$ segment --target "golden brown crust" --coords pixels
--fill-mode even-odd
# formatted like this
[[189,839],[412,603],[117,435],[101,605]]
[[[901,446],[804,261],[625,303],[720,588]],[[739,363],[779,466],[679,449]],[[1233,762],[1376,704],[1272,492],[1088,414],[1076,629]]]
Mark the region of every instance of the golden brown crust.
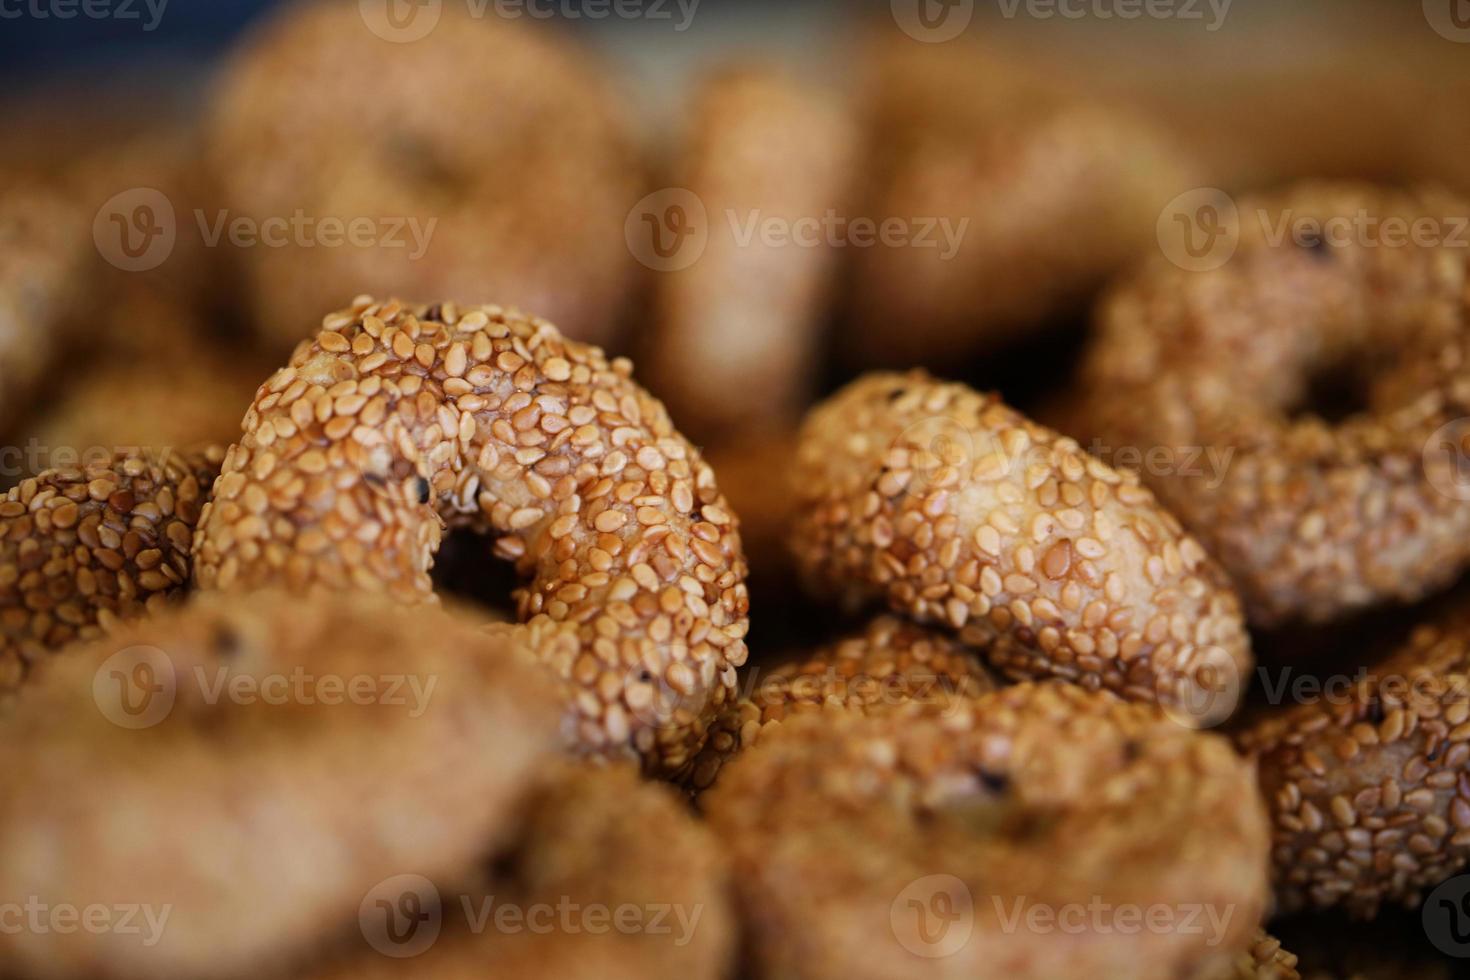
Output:
[[106,461],[50,470],[24,480],[0,499],[0,694],[15,688],[44,656],[77,639],[92,639],[122,622],[156,610],[183,590],[190,578],[192,537],[207,495],[224,458],[223,448],[211,447],[203,450],[118,452]]
[[676,770],[701,746],[709,721],[735,692],[735,669],[745,661],[748,602],[738,525],[697,450],[675,430],[664,407],[634,382],[626,359],[608,360],[600,349],[566,339],[550,323],[496,307],[409,307],[363,299],[351,309],[327,316],[323,331],[262,387],[202,519],[195,545],[197,582],[204,589],[241,589],[279,583],[295,590],[358,588],[414,603],[432,599],[429,569],[445,523],[495,533],[497,555],[515,561],[528,583],[517,595],[521,620],[574,624],[581,644],[575,657],[547,654],[547,661],[572,687],[570,710],[579,744],[588,754],[616,758],[641,755],[651,770]]
[[[806,227],[830,214],[845,216],[849,175],[856,149],[854,128],[842,105],[805,82],[772,69],[748,68],[712,76],[695,96],[690,131],[673,181],[699,199],[710,231],[698,259],[686,268],[659,273],[653,302],[657,321],[648,361],[650,384],[694,437],[713,440],[794,421],[813,378],[824,309],[836,270],[837,250],[821,231]],[[764,227],[773,221],[791,239],[769,240]]]
[[383,293],[501,300],[543,312],[578,339],[607,343],[637,267],[624,241],[624,222],[641,184],[624,107],[585,49],[527,19],[478,16],[462,3],[435,5],[436,24],[426,37],[399,43],[375,35],[370,12],[356,4],[312,1],[288,4],[239,52],[220,85],[209,128],[209,157],[234,217],[290,222],[300,210],[307,219],[373,220],[373,245],[311,246],[295,240],[289,247],[247,247],[242,258],[260,329],[276,343],[293,344],[310,334],[322,310],[338,308],[368,286]]
[[729,905],[727,868],[717,843],[667,787],[640,781],[628,770],[557,766],[544,776],[520,818],[516,833],[481,886],[461,895],[444,895],[443,932],[427,951],[410,959],[393,959],[374,951],[341,952],[324,968],[306,973],[313,979],[365,977],[483,978],[488,975],[526,980],[638,980],[657,976],[720,980],[728,975],[736,927]]
[[1418,628],[1406,644],[1388,658],[1338,685],[1325,685],[1314,699],[1265,714],[1237,737],[1241,748],[1258,759],[1262,787],[1272,818],[1274,884],[1281,909],[1340,906],[1358,916],[1373,915],[1382,903],[1416,903],[1422,890],[1459,871],[1470,859],[1470,625],[1461,615]]
[[496,643],[433,609],[408,614],[367,597],[259,595],[205,598],[48,661],[0,724],[6,791],[0,799],[0,894],[35,897],[44,907],[133,905],[169,915],[151,946],[146,930],[6,930],[0,934],[0,964],[28,976],[150,977],[239,975],[288,962],[352,921],[372,885],[407,866],[439,881],[456,875],[507,832],[533,772],[556,752],[557,703],[549,679],[524,652]]
[[[1452,425],[1470,415],[1470,289],[1464,248],[1451,243],[1455,221],[1470,213],[1463,202],[1431,191],[1402,193],[1349,184],[1307,184],[1275,197],[1240,201],[1239,242],[1229,260],[1213,271],[1191,272],[1158,258],[1118,287],[1099,311],[1098,333],[1083,369],[1092,426],[1106,447],[1162,452],[1177,463],[1208,449],[1226,462],[1223,467],[1148,466],[1145,479],[1230,571],[1241,590],[1253,622],[1268,625],[1291,619],[1323,621],[1377,602],[1416,600],[1449,580],[1470,561],[1470,510],[1464,506],[1454,465],[1465,434]],[[1315,372],[1345,363],[1371,376],[1366,408],[1333,425],[1312,412],[1293,418]],[[1444,244],[1392,247],[1382,235],[1390,219],[1432,221]],[[1273,242],[1273,229],[1311,220],[1356,220],[1363,214],[1365,233],[1340,228],[1299,245],[1291,236]]]
[[754,744],[763,730],[793,717],[837,711],[867,714],[916,701],[930,702],[957,697],[974,697],[995,689],[998,684],[970,651],[948,636],[890,616],[878,616],[862,632],[822,648],[804,660],[762,671],[758,665],[747,670],[743,683],[751,693],[721,713],[712,728],[709,739],[683,778],[690,791],[703,792],[714,783],[721,768],[746,747]]
[[[817,978],[1021,976],[1178,977],[1230,950],[1246,949],[1266,900],[1266,822],[1251,768],[1220,738],[1183,729],[1153,708],[1059,682],[1041,682],[941,704],[912,704],[875,714],[801,717],[779,726],[731,764],[704,802],[714,829],[733,849],[738,900],[745,915],[752,959],[762,975]],[[1215,910],[1215,930],[1124,930],[1110,927],[1109,911],[1083,929],[1057,928],[1073,905],[1121,911],[1124,907]],[[1053,929],[1017,923],[1012,915],[1040,916],[1029,909],[1052,910]],[[925,909],[948,920],[923,922],[914,915]]]
[[[813,411],[804,427],[797,459],[798,516],[792,538],[797,560],[810,582],[851,602],[879,599],[918,622],[949,625],[1008,676],[1057,676],[1179,709],[1200,724],[1216,723],[1231,711],[1252,659],[1240,607],[1221,570],[1131,473],[1117,471],[1081,451],[1075,442],[1037,425],[991,396],[917,374],[868,374]],[[1223,697],[1199,699],[1218,688]]]

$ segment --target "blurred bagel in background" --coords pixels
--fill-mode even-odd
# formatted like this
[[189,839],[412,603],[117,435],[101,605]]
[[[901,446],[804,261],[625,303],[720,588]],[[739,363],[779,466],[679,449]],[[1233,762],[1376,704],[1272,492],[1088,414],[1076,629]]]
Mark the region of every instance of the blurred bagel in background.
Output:
[[612,337],[637,268],[622,234],[626,214],[641,194],[642,179],[624,108],[595,59],[572,40],[525,21],[475,15],[463,4],[444,4],[437,25],[423,37],[399,42],[377,35],[357,3],[305,0],[284,5],[243,45],[223,74],[206,123],[208,158],[231,219],[248,218],[260,231],[260,243],[239,250],[240,273],[259,331],[281,351],[319,329],[321,311],[339,308],[364,292],[479,297],[542,313],[577,339],[606,344]]

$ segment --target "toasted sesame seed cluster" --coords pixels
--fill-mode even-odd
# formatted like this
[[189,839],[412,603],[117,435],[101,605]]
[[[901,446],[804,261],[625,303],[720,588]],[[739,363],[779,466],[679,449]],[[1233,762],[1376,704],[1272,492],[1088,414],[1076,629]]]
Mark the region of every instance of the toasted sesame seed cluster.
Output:
[[0,499],[0,696],[18,687],[41,659],[77,640],[94,638],[122,623],[156,611],[182,591],[190,579],[192,537],[207,496],[224,460],[224,449],[211,447],[199,450],[120,453],[107,462],[47,470],[20,483]]
[[[1150,705],[1128,704],[1107,693],[1051,681],[1023,684],[971,699],[909,704],[869,715],[847,712],[794,716],[733,761],[704,800],[711,824],[734,854],[737,898],[746,917],[752,965],[762,976],[839,977],[1180,977],[1250,944],[1267,897],[1266,819],[1251,767],[1222,738],[1183,729]],[[1110,907],[1190,904],[1235,912],[1211,944],[1182,930],[1129,934],[1105,926],[1062,932],[1004,925],[1008,917],[1088,899]],[[914,917],[914,907],[970,927],[953,945],[944,945],[951,932]]]
[[[814,380],[819,329],[836,273],[836,245],[799,223],[820,222],[830,212],[843,213],[857,135],[844,107],[808,83],[773,69],[732,70],[708,79],[690,108],[690,128],[675,182],[696,197],[706,213],[708,235],[694,264],[659,275],[653,300],[656,322],[648,353],[649,383],[686,430],[704,439],[792,424]],[[768,239],[768,222],[781,222],[792,236]],[[754,389],[763,393],[754,403],[745,396]]]
[[[459,2],[433,5],[434,29],[411,39],[383,37],[368,5],[330,0],[285,4],[237,54],[218,85],[207,133],[209,164],[232,217],[271,223],[317,221],[282,233],[286,241],[237,250],[258,324],[284,350],[309,334],[323,311],[339,307],[368,286],[385,294],[490,298],[541,312],[580,340],[606,342],[638,268],[624,241],[624,218],[643,190],[625,109],[590,52],[529,17],[476,16],[475,6]],[[337,240],[322,235],[325,221],[350,219]]]
[[[668,787],[639,780],[629,770],[559,765],[542,774],[518,814],[514,835],[495,854],[494,864],[457,895],[444,894],[443,933],[430,949],[406,962],[365,949],[361,936],[308,977],[313,980],[385,977],[466,978],[490,975],[525,980],[645,980],[658,977],[723,980],[735,940],[735,925],[728,895],[727,867],[719,844]],[[521,909],[527,917],[527,928],[507,929],[473,922],[472,914],[507,907]],[[581,909],[636,910],[636,919],[588,928]],[[575,902],[576,917],[553,914],[537,917],[535,909],[556,909]]]
[[747,672],[745,684],[754,690],[723,711],[717,719],[704,748],[694,761],[684,781],[693,792],[703,792],[713,784],[721,768],[735,755],[755,742],[765,728],[805,714],[833,711],[866,714],[914,702],[941,701],[954,698],[972,698],[995,689],[998,684],[969,650],[944,633],[916,626],[896,616],[878,616],[862,632],[822,648],[803,661],[780,665],[762,673],[758,666]]
[[1259,930],[1249,950],[1236,954],[1218,969],[1209,971],[1201,976],[1201,980],[1302,980],[1298,967],[1298,957],[1284,949],[1280,940]]
[[533,774],[556,756],[559,709],[553,683],[525,652],[493,640],[434,608],[407,613],[366,596],[293,597],[265,592],[250,596],[208,596],[48,661],[12,711],[0,716],[0,760],[7,788],[0,800],[0,895],[33,897],[48,906],[130,903],[170,913],[165,927],[150,944],[139,929],[0,931],[0,963],[26,976],[227,976],[281,968],[352,926],[364,898],[377,883],[408,868],[429,878],[448,879],[511,834]]
[[1416,904],[1423,890],[1460,871],[1470,860],[1470,632],[1470,620],[1458,613],[1418,628],[1402,648],[1353,679],[1353,685],[1332,695],[1325,686],[1320,698],[1266,714],[1239,735],[1241,748],[1258,759],[1261,784],[1271,812],[1273,880],[1282,909],[1338,906],[1360,916],[1374,915],[1381,903]]
[[[1239,240],[1229,261],[1211,271],[1189,271],[1157,258],[1118,286],[1100,308],[1097,331],[1082,371],[1089,402],[1082,416],[1106,445],[1163,452],[1178,465],[1145,468],[1144,479],[1229,571],[1242,592],[1252,622],[1268,626],[1292,619],[1326,621],[1371,604],[1418,599],[1448,582],[1470,562],[1470,518],[1458,466],[1466,433],[1453,426],[1470,414],[1470,290],[1466,249],[1451,238],[1467,203],[1435,191],[1394,192],[1350,184],[1305,184],[1281,195],[1240,201]],[[1364,376],[1366,407],[1333,424],[1304,404],[1315,374],[1327,367]],[[1387,245],[1391,221],[1412,229],[1427,221],[1433,234]],[[1183,464],[1206,450],[1230,453],[1222,470]],[[1332,220],[1361,222],[1362,232],[1331,227]],[[1279,234],[1281,229],[1309,228],[1304,234]]]
[[409,306],[362,297],[351,308],[325,317],[322,330],[261,388],[200,522],[195,548],[196,582],[205,590],[236,590],[278,585],[298,590],[359,588],[412,604],[433,598],[429,569],[445,525],[493,533],[496,555],[514,561],[528,584],[517,595],[521,620],[574,624],[580,643],[576,655],[550,657],[550,664],[567,683],[576,741],[588,754],[610,758],[639,756],[652,771],[676,771],[702,746],[711,718],[735,695],[735,669],[745,662],[748,603],[738,525],[696,449],[674,429],[663,406],[631,380],[631,364],[564,337],[550,323],[495,307]]
[[[923,375],[878,373],[858,379],[813,411],[803,427],[796,464],[797,511],[792,547],[808,581],[852,604],[877,599],[918,622],[948,626],[985,653],[991,665],[1011,677],[1059,677],[1193,713],[1199,696],[1248,673],[1252,659],[1240,605],[1222,571],[1131,472],[1113,469],[1080,449],[1076,442],[1033,423],[995,398]],[[1213,711],[1233,709],[1233,702],[1208,707]]]

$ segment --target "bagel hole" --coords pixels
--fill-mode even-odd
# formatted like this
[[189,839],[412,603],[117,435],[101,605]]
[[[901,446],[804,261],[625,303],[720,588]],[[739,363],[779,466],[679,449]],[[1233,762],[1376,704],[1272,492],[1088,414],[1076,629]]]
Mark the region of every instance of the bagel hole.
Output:
[[492,551],[493,539],[468,528],[452,528],[446,534],[436,555],[431,577],[436,591],[440,596],[483,608],[503,619],[513,620],[517,617],[511,592],[521,585],[512,563],[496,558]]
[[1369,365],[1364,358],[1343,359],[1323,364],[1308,375],[1299,403],[1289,407],[1288,412],[1295,419],[1314,417],[1331,424],[1337,424],[1352,416],[1367,411],[1369,407]]

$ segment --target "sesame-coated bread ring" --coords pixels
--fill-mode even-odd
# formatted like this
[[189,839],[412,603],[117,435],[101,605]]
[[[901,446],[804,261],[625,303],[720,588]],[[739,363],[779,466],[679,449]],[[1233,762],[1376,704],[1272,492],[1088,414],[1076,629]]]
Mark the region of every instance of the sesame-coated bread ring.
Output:
[[[1152,707],[1062,682],[1047,681],[1006,688],[974,699],[902,706],[869,715],[839,713],[791,718],[732,761],[703,802],[712,826],[733,851],[735,881],[756,976],[832,979],[1022,977],[1179,978],[1251,943],[1267,898],[1267,825],[1251,767],[1220,737],[1183,728]],[[1133,909],[1167,909],[1178,929],[1119,929]],[[1102,909],[1077,927],[1076,908]],[[1049,914],[1053,928],[1029,927]],[[1193,908],[1193,930],[1181,920]]]
[[1400,650],[1339,686],[1323,685],[1320,696],[1263,715],[1237,737],[1242,748],[1258,759],[1261,785],[1272,818],[1274,886],[1281,909],[1340,906],[1355,915],[1373,915],[1382,903],[1415,905],[1422,892],[1470,863],[1470,623],[1462,614],[1418,628]]
[[[689,267],[659,273],[653,300],[656,324],[646,363],[650,385],[690,433],[700,439],[724,439],[733,434],[788,425],[798,416],[814,379],[820,335],[837,265],[837,244],[812,226],[831,213],[843,213],[856,145],[855,128],[844,107],[805,81],[777,70],[751,67],[707,78],[694,100],[688,141],[673,179],[704,207],[709,233],[699,257]],[[778,221],[779,240],[765,229]]]
[[1152,241],[1159,210],[1174,196],[1203,182],[1188,149],[1128,105],[1096,98],[1086,85],[1064,83],[1062,71],[1046,71],[990,37],[974,45],[961,37],[940,45],[918,41],[890,25],[861,52],[870,139],[864,161],[870,178],[863,213],[906,230],[905,236],[854,251],[850,308],[855,321],[849,344],[861,359],[875,366],[944,365],[947,361],[999,346],[1056,318],[1085,310],[1096,290]]
[[155,610],[186,587],[191,573],[191,544],[205,499],[218,473],[225,452],[217,446],[198,450],[118,453],[105,461],[48,470],[13,487],[0,500],[0,694],[15,689],[46,654],[76,640],[94,638],[119,623]]
[[492,306],[458,308],[451,304],[414,308],[364,299],[350,309],[328,316],[318,337],[299,346],[290,363],[262,386],[201,520],[195,546],[196,580],[206,590],[282,585],[295,590],[357,588],[412,603],[433,599],[429,569],[446,524],[497,534],[495,553],[516,563],[528,584],[517,593],[521,621],[572,624],[580,640],[579,655],[544,658],[568,683],[577,740],[588,755],[611,758],[642,756],[649,771],[677,770],[699,749],[713,715],[734,696],[736,668],[745,661],[748,602],[738,524],[696,449],[674,429],[665,408],[632,380],[630,363],[564,337],[550,323]]
[[[1467,203],[1434,191],[1398,192],[1351,184],[1306,184],[1276,196],[1239,201],[1239,240],[1231,257],[1212,271],[1187,271],[1159,257],[1120,285],[1098,309],[1097,333],[1082,370],[1091,428],[1109,453],[1125,448],[1169,463],[1144,466],[1144,479],[1231,573],[1254,624],[1271,625],[1292,619],[1325,621],[1377,602],[1415,600],[1455,577],[1470,561],[1470,517],[1457,468],[1467,433],[1455,424],[1470,415],[1470,244],[1465,229]],[[1309,395],[1314,377],[1332,369],[1363,378],[1367,407],[1334,424],[1310,409]],[[1225,466],[1200,466],[1197,460],[1224,459]]]
[[463,894],[441,894],[442,920],[439,937],[421,954],[398,959],[367,947],[361,935],[317,969],[303,975],[311,980],[412,977],[433,980],[500,978],[511,980],[649,980],[654,979],[725,980],[736,942],[726,863],[717,842],[669,787],[641,780],[629,769],[556,766],[540,780],[518,822],[516,834],[496,853],[493,868]]
[[7,789],[0,797],[0,895],[34,897],[45,906],[133,905],[170,914],[154,943],[145,930],[0,930],[0,970],[8,976],[106,978],[269,975],[351,924],[372,885],[408,866],[435,880],[449,880],[508,834],[533,775],[559,753],[556,685],[524,651],[482,635],[435,608],[410,613],[367,596],[318,596],[309,600],[266,592],[248,597],[196,596],[190,604],[49,660],[0,721],[0,765]]
[[[1082,451],[1073,440],[1044,429],[990,396],[919,374],[878,373],[860,378],[814,410],[803,427],[796,464],[797,517],[791,541],[798,563],[813,586],[853,602],[879,599],[918,622],[949,625],[967,642],[985,649],[992,666],[1015,678],[1055,676],[1181,709],[1203,725],[1228,715],[1252,659],[1240,607],[1221,570],[1131,473],[1117,471]],[[1236,690],[1202,705],[1198,696],[1233,684]]]
[[240,48],[223,73],[206,127],[207,157],[232,218],[259,222],[261,242],[237,249],[259,329],[285,349],[310,334],[322,311],[339,307],[367,288],[400,295],[488,297],[542,312],[578,340],[607,343],[639,268],[624,239],[624,223],[643,186],[629,115],[610,70],[588,49],[530,16],[499,16],[496,6],[439,2],[405,17],[415,37],[395,37],[395,7],[336,0],[285,3]]
[[717,719],[706,744],[692,764],[685,783],[694,792],[703,792],[713,784],[721,768],[735,755],[755,742],[763,730],[798,715],[838,711],[867,714],[915,701],[935,701],[959,697],[971,698],[995,689],[999,685],[968,649],[946,634],[914,625],[898,617],[883,615],[872,620],[862,632],[819,649],[805,660],[783,664],[763,673],[758,667],[747,672],[746,685],[754,684],[750,694],[724,710]]

